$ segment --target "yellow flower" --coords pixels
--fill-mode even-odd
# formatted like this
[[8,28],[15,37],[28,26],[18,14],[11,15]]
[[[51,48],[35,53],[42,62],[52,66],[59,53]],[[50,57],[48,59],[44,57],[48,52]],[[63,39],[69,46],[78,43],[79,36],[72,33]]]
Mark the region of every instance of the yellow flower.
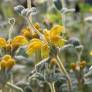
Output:
[[46,29],[42,30],[44,31],[44,35],[47,41],[50,41],[50,31]]
[[5,47],[6,43],[7,43],[5,39],[1,37],[0,38],[0,48]]
[[0,61],[0,67],[1,69],[5,69],[6,68],[6,64],[5,60],[1,60],[3,61]]
[[49,55],[50,50],[49,47],[50,44],[53,44],[57,46],[63,46],[65,42],[65,40],[61,38],[60,33],[62,33],[63,29],[63,26],[57,25],[53,27],[53,29],[52,27],[50,31],[46,29],[43,31],[44,35],[45,39],[46,37],[47,42],[46,43],[43,39],[43,41],[35,38],[31,40],[29,45],[28,46],[26,50],[26,53],[29,55],[31,55],[39,49],[41,50],[41,56],[44,57],[48,57]]
[[42,44],[43,44],[41,40],[34,38],[34,40],[33,38],[27,48],[26,52],[28,55],[32,55],[35,51],[41,48]]
[[29,42],[28,41],[24,36],[17,36],[13,38],[12,42],[12,46],[17,47],[15,46],[20,46],[25,45]]
[[50,49],[49,48],[48,44],[43,44],[42,48],[41,49],[41,54],[42,58],[45,58],[49,56]]
[[1,58],[6,61],[7,61],[12,58],[11,55],[6,55]]
[[7,40],[7,42],[4,48],[6,51],[11,51],[12,47],[11,40]]
[[26,37],[29,38],[32,36],[32,32],[31,34],[30,28],[27,27],[27,28],[22,29],[21,34]]
[[34,26],[36,29],[40,29],[41,28],[39,23],[35,23]]
[[51,42],[55,44],[59,42],[60,38],[59,36],[54,36],[52,37],[51,38]]
[[60,34],[63,32],[63,26],[58,25],[54,25],[56,26],[52,27],[50,31],[46,29],[44,31],[44,35],[47,41],[55,45],[59,46],[63,46],[65,42],[65,40],[61,38]]
[[52,37],[58,35],[60,35],[61,32],[63,32],[63,28],[65,27],[58,25],[56,25],[52,27],[50,31],[50,36]]
[[12,46],[10,43],[7,43],[5,47],[6,50],[9,51],[11,50]]
[[60,34],[63,32],[63,26],[57,25],[55,26],[52,28],[51,27],[50,33],[50,37],[51,43],[52,43],[58,46],[63,46],[65,42],[65,40],[61,38]]
[[38,31],[42,33],[43,32],[42,28],[41,28],[39,23],[35,23],[34,26]]
[[42,43],[42,41],[38,39],[35,38],[30,41],[31,42],[35,42],[33,43],[37,42]]
[[6,63],[6,68],[11,69],[15,64],[15,60],[13,59],[9,59]]
[[3,56],[1,61],[0,64],[1,69],[7,69],[5,68],[10,69],[11,69],[15,63],[15,61],[10,55],[7,55]]
[[43,58],[48,57],[49,53],[49,49],[48,44],[46,44],[42,41],[38,39],[35,38],[31,40],[29,45],[28,46],[26,50],[26,53],[30,56],[38,50],[41,50],[41,55]]

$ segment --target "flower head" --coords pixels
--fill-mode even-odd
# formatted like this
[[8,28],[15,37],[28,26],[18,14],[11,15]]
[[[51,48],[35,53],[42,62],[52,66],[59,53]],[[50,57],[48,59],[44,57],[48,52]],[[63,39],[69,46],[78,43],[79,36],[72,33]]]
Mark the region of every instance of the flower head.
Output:
[[20,46],[25,45],[29,42],[28,41],[24,36],[19,36],[21,35],[14,37],[12,41],[12,46],[17,47],[15,46]]
[[44,35],[47,41],[50,41],[50,31],[46,29],[44,31]]
[[11,55],[6,55],[1,58],[6,61],[7,61],[12,58]]
[[40,49],[42,45],[42,41],[38,39],[35,38],[31,40],[30,43],[27,48],[26,52],[28,55],[32,55],[37,49]]
[[61,32],[63,32],[64,27],[60,25],[56,25],[52,27],[50,31],[50,33],[51,37],[56,35],[60,35]]
[[15,60],[13,58],[9,59],[6,63],[6,68],[11,69],[15,64]]
[[41,28],[39,23],[35,23],[34,26],[36,29],[40,29]]
[[28,46],[26,50],[26,53],[29,55],[31,55],[39,49],[41,50],[41,56],[44,57],[48,57],[50,53],[50,48],[49,47],[53,45],[58,46],[56,45],[61,46],[63,46],[65,41],[65,40],[61,38],[60,34],[62,33],[63,29],[63,27],[59,25],[57,25],[52,28],[50,29],[52,30],[46,30],[48,29],[43,30],[43,32],[45,40],[35,39],[37,38],[35,38],[31,40],[29,45]]
[[57,63],[57,62],[56,58],[52,58],[50,62],[52,65],[56,65]]
[[26,27],[27,28],[23,28],[21,32],[21,34],[27,38],[30,38],[32,36],[32,32],[31,34],[30,28]]
[[49,30],[45,29],[44,31],[44,35],[46,39],[48,42],[58,46],[63,46],[65,42],[64,38],[63,40],[60,34],[63,32],[63,26],[57,25],[56,25]]
[[3,55],[1,62],[0,63],[1,69],[11,69],[15,64],[15,60],[9,55],[5,55],[4,57]]
[[5,39],[1,37],[0,38],[0,48],[1,48],[5,47],[6,43],[7,43]]
[[6,51],[11,51],[12,46],[11,43],[7,42],[6,46],[5,47]]
[[29,45],[27,47],[26,52],[28,55],[32,55],[34,53],[38,50],[41,50],[41,53],[42,57],[47,57],[48,56],[49,48],[47,44],[42,41],[38,39],[35,38],[31,40]]

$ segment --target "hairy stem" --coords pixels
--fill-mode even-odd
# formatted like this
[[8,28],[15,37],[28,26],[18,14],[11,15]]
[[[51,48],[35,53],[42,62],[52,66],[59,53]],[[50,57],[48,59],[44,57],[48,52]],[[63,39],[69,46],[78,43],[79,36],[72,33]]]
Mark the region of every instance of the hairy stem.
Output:
[[12,39],[12,33],[14,29],[15,21],[15,19],[14,18],[10,18],[8,22],[10,25],[9,33],[8,37],[9,35],[8,40],[10,40]]
[[54,82],[50,83],[48,83],[51,90],[51,92],[57,92],[55,91]]
[[65,8],[66,8],[65,0],[61,0],[62,4],[62,7]]
[[[10,79],[10,83],[14,84],[13,83],[13,73],[11,73]],[[10,89],[10,92],[13,92],[13,89]]]
[[5,92],[5,87],[3,85],[2,89],[2,92]]
[[8,82],[6,85],[12,89],[13,89],[18,92],[23,92],[23,90],[19,87],[13,84]]
[[[84,80],[83,75],[84,75],[83,71],[80,67],[80,64],[79,66],[79,70],[77,74],[78,87],[78,88],[80,92],[84,92],[83,88],[84,86]],[[81,58],[82,50],[80,53],[77,52],[78,59],[77,62],[79,65],[81,61]]]
[[[27,0],[27,6],[30,10],[31,8],[31,2],[32,4],[31,0]],[[27,17],[30,19],[28,20],[32,22],[32,15],[31,14]]]
[[31,0],[27,0],[27,6],[30,10],[31,6]]
[[67,79],[68,87],[69,91],[67,92],[71,92],[72,91],[71,86],[72,86],[71,79],[65,68],[58,55],[57,54],[57,58],[56,56],[58,62],[57,63],[60,69],[60,71],[64,73]]
[[[64,33],[66,33],[66,22],[65,24],[66,20],[66,14],[64,12],[60,15],[62,15],[62,21],[64,28]],[[65,0],[61,0],[62,4],[62,9],[65,9],[66,7]]]
[[43,34],[37,30],[29,19],[28,19],[31,26],[34,30],[34,32],[38,34],[41,40],[46,41],[44,42],[48,43]]

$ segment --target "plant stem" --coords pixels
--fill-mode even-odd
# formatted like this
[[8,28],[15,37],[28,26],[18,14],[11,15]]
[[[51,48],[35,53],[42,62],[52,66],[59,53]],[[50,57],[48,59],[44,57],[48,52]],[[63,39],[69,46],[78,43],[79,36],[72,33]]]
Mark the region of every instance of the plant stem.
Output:
[[[28,22],[30,28],[31,26],[34,30],[34,32],[36,32],[40,37],[46,41],[42,33],[41,33],[36,29],[32,23],[32,15],[31,14],[27,17],[29,18],[26,18]],[[27,6],[30,10],[31,8],[31,0],[27,0]]]
[[2,90],[2,92],[5,92],[5,89],[4,91],[5,87],[3,85]]
[[19,87],[13,84],[8,82],[6,85],[12,89],[13,89],[18,92],[23,92],[23,90]]
[[56,92],[55,89],[54,85],[55,83],[53,81],[52,83],[48,83],[51,90],[51,92]]
[[31,0],[27,0],[27,6],[30,10],[31,6]]
[[66,8],[65,0],[61,0],[62,4],[62,7],[65,8]]
[[[80,65],[79,66],[79,71],[76,72],[78,72],[77,75],[78,87],[78,88],[80,92],[85,92],[83,90],[84,82],[83,75],[84,75],[83,71],[80,67]],[[77,62],[79,65],[81,61],[81,57],[82,51],[79,53],[77,51],[78,60]]]
[[40,39],[46,42],[47,43],[48,43],[43,34],[37,30],[29,19],[30,18],[27,19],[31,26],[34,30],[33,32],[37,33],[39,35]]
[[65,68],[58,55],[57,55],[56,59],[57,57],[57,63],[60,69],[61,74],[63,72],[65,75],[67,79],[68,87],[69,91],[67,92],[72,92],[71,86],[72,87],[71,79]]
[[83,81],[83,77],[81,75],[78,79],[77,77],[78,85],[79,92],[84,92],[83,88],[84,84]]
[[[27,0],[27,6],[30,10],[31,8],[31,0]],[[31,14],[27,17],[30,19],[28,20],[32,22],[32,15]]]
[[[15,23],[15,19],[14,18],[10,18],[9,21],[10,26],[11,26],[9,30],[9,35],[8,40],[11,40],[12,36],[12,31],[13,33]],[[11,23],[11,21],[12,21],[12,22]]]
[[[66,15],[63,11],[63,14],[61,11],[62,15],[61,13],[62,17],[62,21],[64,28],[64,33],[66,33]],[[62,4],[62,9],[65,9],[66,7],[65,0],[61,0]]]
[[36,62],[37,64],[40,60],[41,62],[41,50],[37,50],[35,54]]
[[13,29],[13,25],[11,25],[9,32],[9,40],[11,40],[12,31]]
[[[13,73],[11,71],[10,82],[11,83],[13,84]],[[10,92],[13,92],[13,89],[10,89]]]

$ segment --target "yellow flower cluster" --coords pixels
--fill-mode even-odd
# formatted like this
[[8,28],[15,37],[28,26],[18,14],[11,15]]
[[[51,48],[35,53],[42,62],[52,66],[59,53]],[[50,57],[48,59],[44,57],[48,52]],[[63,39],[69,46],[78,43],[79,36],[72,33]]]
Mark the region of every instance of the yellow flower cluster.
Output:
[[57,25],[55,25],[55,26],[50,29],[52,30],[44,30],[44,35],[48,42],[49,42],[55,45],[59,46],[63,46],[65,42],[65,40],[61,38],[60,34],[63,32],[63,26]]
[[[28,39],[35,38],[39,38],[38,34],[33,31],[32,30],[31,28],[27,27],[23,28],[21,31],[21,35],[27,38]],[[38,30],[38,29],[37,28],[37,30]]]
[[[56,45],[57,46],[63,46],[65,42],[65,40],[61,38],[60,34],[63,32],[63,26],[57,25],[55,25],[55,26],[50,29],[52,30],[46,30],[48,29],[44,30],[43,34],[46,40],[47,41],[43,40],[37,39],[36,38],[32,39],[28,45],[27,50],[26,48],[26,53],[29,55],[31,55],[37,51],[39,48],[41,50],[41,54],[43,57],[47,57],[49,54],[50,49],[49,51],[49,45],[52,44]],[[39,26],[36,27],[39,28]]]
[[0,37],[0,48],[1,48],[5,47],[6,43],[6,42],[5,38]]
[[31,38],[32,37],[32,33],[30,28],[26,27],[27,28],[23,28],[21,31],[21,33],[24,37],[28,38]]
[[11,43],[13,47],[14,46],[15,47],[24,45],[28,44],[28,40],[23,36],[19,35],[20,36],[17,36],[13,38]]
[[36,50],[41,48],[42,44],[42,41],[38,39],[34,38],[34,40],[33,38],[27,48],[27,54],[30,55],[36,51]]
[[31,55],[35,52],[40,49],[43,53],[44,51],[44,53],[46,57],[47,55],[45,52],[48,52],[49,51],[47,43],[46,45],[43,41],[42,41],[38,39],[35,38],[31,40],[29,45],[28,46],[26,50],[26,53],[29,55]]
[[10,69],[15,65],[15,61],[10,55],[6,55],[4,56],[3,56],[0,62],[0,65],[1,69]]
[[28,43],[28,40],[23,36],[20,35],[15,37],[10,41],[11,40],[6,41],[6,39],[1,37],[0,38],[0,48],[11,49],[13,46],[13,48],[16,47],[24,45]]
[[71,67],[73,70],[77,70],[77,67],[80,67],[80,69],[84,69],[87,64],[86,61],[82,61],[78,64],[73,63],[72,62]]
[[11,41],[8,40],[7,42],[6,39],[1,37],[0,38],[0,48],[5,48],[6,50],[10,50],[12,46],[11,45]]

